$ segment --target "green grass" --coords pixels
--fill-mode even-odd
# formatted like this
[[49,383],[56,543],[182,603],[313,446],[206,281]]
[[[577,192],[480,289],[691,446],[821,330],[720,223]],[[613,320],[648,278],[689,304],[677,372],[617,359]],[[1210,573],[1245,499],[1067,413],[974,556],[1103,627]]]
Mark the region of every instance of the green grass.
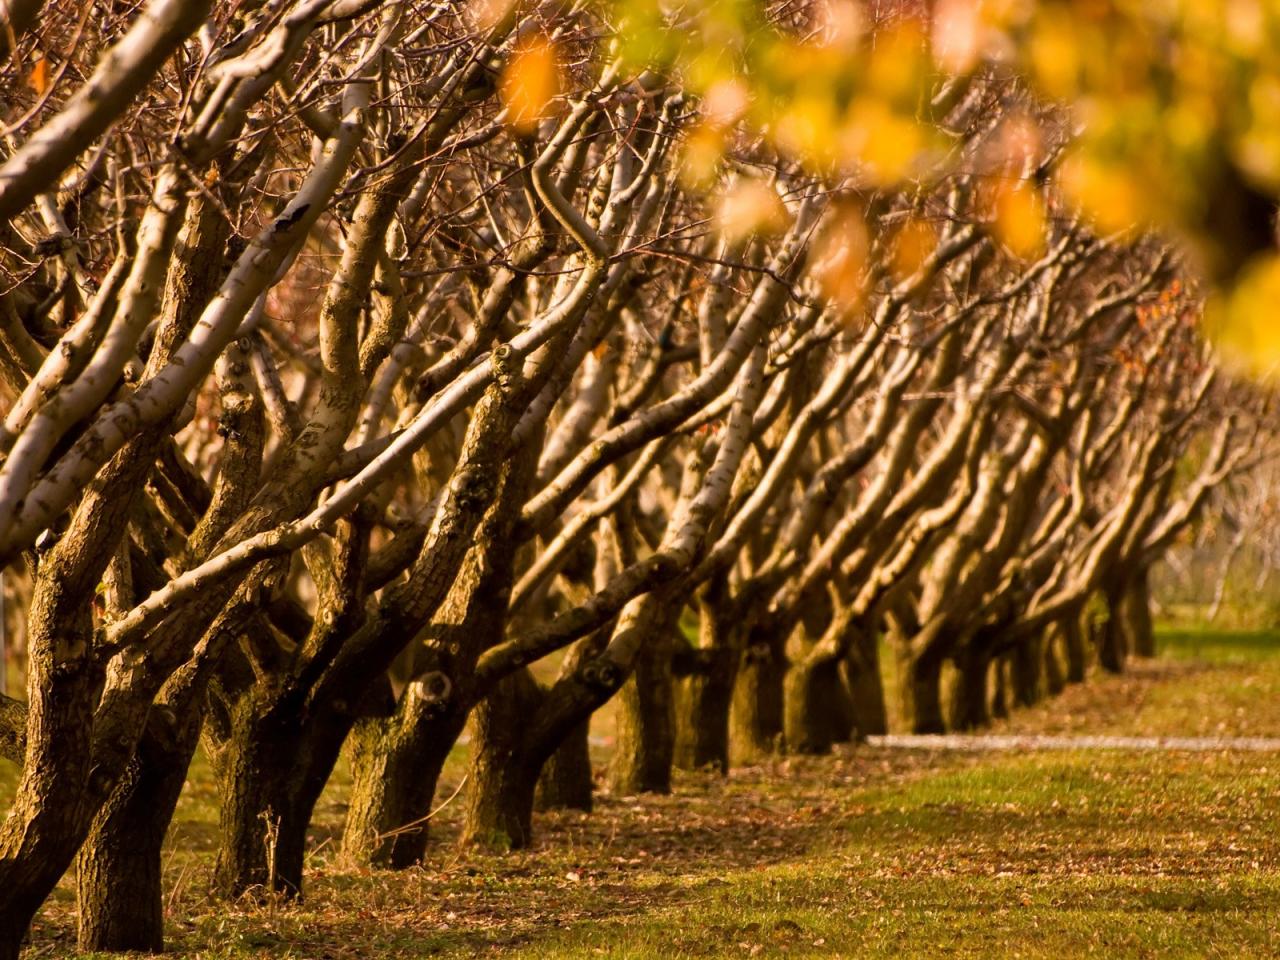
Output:
[[[459,853],[454,846],[463,799],[442,811],[428,863],[399,873],[349,870],[334,854],[349,779],[341,769],[317,812],[307,900],[297,906],[213,903],[204,893],[215,839],[216,801],[207,766],[198,762],[181,804],[169,863],[171,955],[206,958],[345,958],[458,956],[671,958],[690,957],[1268,957],[1280,954],[1280,755],[1234,753],[1049,752],[969,755],[845,749],[827,758],[788,758],[721,778],[681,774],[672,797],[602,797],[596,814],[540,814],[536,848],[504,857]],[[1161,659],[1119,678],[1101,676],[1011,720],[1005,730],[1176,733],[1280,731],[1280,636],[1179,631],[1162,635]],[[73,944],[74,904],[65,886],[38,922],[31,956],[66,956]],[[446,792],[457,782],[465,757],[460,749],[446,772]]]

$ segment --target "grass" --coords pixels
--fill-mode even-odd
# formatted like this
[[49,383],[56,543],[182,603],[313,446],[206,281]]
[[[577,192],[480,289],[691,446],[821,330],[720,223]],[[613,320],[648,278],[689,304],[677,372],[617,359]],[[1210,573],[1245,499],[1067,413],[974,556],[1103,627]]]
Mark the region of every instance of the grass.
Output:
[[[1280,756],[1236,753],[1049,752],[970,755],[845,749],[827,758],[789,758],[721,778],[681,774],[672,797],[602,797],[596,814],[558,813],[539,816],[536,849],[503,857],[458,853],[453,846],[462,799],[443,811],[428,863],[396,873],[348,870],[333,855],[348,781],[341,770],[318,810],[307,900],[298,906],[220,905],[203,893],[212,857],[217,802],[204,765],[195,767],[179,810],[168,872],[171,949],[175,955],[205,958],[347,958],[457,956],[670,958],[687,957],[1263,957],[1280,955],[1280,822],[1271,815],[1280,800]],[[1001,729],[1030,732],[1280,733],[1280,636],[1185,632],[1164,634],[1160,659],[1121,678],[1097,677],[1048,704],[1020,713]],[[66,956],[73,942],[74,904],[66,887],[41,915],[29,956]],[[464,758],[460,750],[445,775],[456,784]]]

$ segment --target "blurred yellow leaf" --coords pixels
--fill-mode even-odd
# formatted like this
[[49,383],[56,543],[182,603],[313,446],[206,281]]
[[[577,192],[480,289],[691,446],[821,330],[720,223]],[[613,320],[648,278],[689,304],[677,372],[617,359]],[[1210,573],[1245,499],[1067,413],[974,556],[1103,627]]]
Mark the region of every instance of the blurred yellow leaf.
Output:
[[1040,85],[1050,96],[1061,99],[1071,98],[1077,91],[1080,67],[1079,37],[1072,17],[1057,7],[1047,7],[1037,19],[1028,50],[1031,66]]
[[1114,164],[1103,163],[1087,155],[1077,154],[1068,158],[1062,165],[1059,180],[1067,197],[1080,207],[1083,212],[1105,232],[1120,232],[1131,228],[1143,218],[1144,204],[1142,193],[1130,169]]
[[821,42],[825,45],[852,50],[859,43],[866,29],[866,14],[859,0],[821,0],[815,6],[815,18]]
[[747,110],[750,102],[750,93],[745,83],[740,78],[723,78],[713,84],[702,97],[701,112],[708,122],[716,126],[727,127],[737,122]]
[[847,161],[861,164],[875,185],[891,185],[908,175],[925,147],[924,133],[917,123],[892,111],[888,104],[878,98],[864,97],[851,104],[847,123],[839,133],[840,152]]
[[846,205],[837,210],[815,245],[814,275],[824,296],[847,318],[861,307],[866,291],[868,254],[870,245],[866,223],[861,211],[853,205]]
[[695,189],[708,187],[715,179],[724,150],[724,136],[720,129],[709,123],[703,123],[694,128],[684,143],[681,155],[681,176],[686,185]]
[[560,91],[559,62],[554,46],[544,38],[534,38],[517,47],[502,73],[499,85],[499,95],[508,112],[508,122],[523,132],[530,132],[547,113],[548,106]]
[[716,212],[716,221],[721,234],[731,243],[741,242],[754,234],[772,232],[781,228],[786,222],[786,210],[772,185],[758,179],[739,178],[730,184],[721,195]]
[[906,222],[900,230],[893,244],[893,273],[898,280],[906,279],[916,273],[925,262],[937,245],[937,235],[933,226],[925,220],[913,217]]
[[1038,190],[1024,182],[1001,179],[995,189],[993,230],[1000,242],[1016,256],[1022,259],[1031,259],[1042,253],[1045,245],[1046,212],[1044,201]]
[[39,95],[43,95],[49,88],[49,69],[47,57],[40,56],[35,62],[27,78],[27,85]]
[[836,158],[836,118],[831,97],[810,95],[791,102],[775,123],[775,140],[784,151],[793,154],[809,164],[821,166],[831,164]]
[[976,64],[981,52],[983,27],[980,8],[980,0],[939,0],[934,10],[931,31],[931,46],[934,58],[940,67],[953,74],[963,74],[969,72]]
[[1252,375],[1273,380],[1280,378],[1280,323],[1276,323],[1276,306],[1280,301],[1280,254],[1266,254],[1254,259],[1245,269],[1239,281],[1223,303],[1217,303],[1209,313],[1207,325],[1214,343],[1227,361]]
[[867,71],[867,80],[870,89],[880,96],[892,100],[913,102],[919,90],[926,68],[924,38],[916,20],[906,20],[876,35]]

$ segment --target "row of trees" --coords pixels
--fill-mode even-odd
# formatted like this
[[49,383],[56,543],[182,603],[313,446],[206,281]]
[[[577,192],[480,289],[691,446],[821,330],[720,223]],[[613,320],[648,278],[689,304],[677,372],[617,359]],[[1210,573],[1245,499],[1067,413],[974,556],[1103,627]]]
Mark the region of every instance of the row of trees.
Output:
[[[878,652],[887,637],[912,730],[967,729],[1084,677],[1092,645],[1107,670],[1151,649],[1147,573],[1225,479],[1245,468],[1268,411],[1255,393],[1221,378],[1196,329],[1199,298],[1170,248],[1150,237],[1102,238],[1056,203],[1029,222],[1018,184],[1049,179],[1067,134],[1015,81],[994,70],[942,83],[927,112],[948,153],[944,176],[874,187],[855,169],[812,173],[748,135],[733,136],[709,187],[696,165],[697,137],[718,120],[668,77],[627,68],[592,11],[354,0],[272,0],[261,4],[155,0],[98,17],[93,4],[10,4],[8,51],[45,50],[20,95],[0,173],[5,280],[0,302],[0,369],[8,402],[0,437],[0,548],[26,634],[26,699],[0,698],[0,754],[22,767],[16,797],[0,832],[0,957],[15,957],[32,916],[74,861],[84,948],[161,947],[161,845],[194,752],[202,740],[218,776],[222,818],[214,885],[220,896],[302,891],[306,833],[314,806],[345,745],[356,773],[342,850],[354,862],[399,868],[422,858],[437,774],[466,724],[473,730],[464,842],[507,848],[531,842],[535,803],[591,807],[588,723],[615,696],[621,725],[609,777],[616,791],[669,790],[673,765],[722,771],[779,750],[808,753],[887,728]],[[1110,612],[1094,637],[1081,628],[1098,604]]]

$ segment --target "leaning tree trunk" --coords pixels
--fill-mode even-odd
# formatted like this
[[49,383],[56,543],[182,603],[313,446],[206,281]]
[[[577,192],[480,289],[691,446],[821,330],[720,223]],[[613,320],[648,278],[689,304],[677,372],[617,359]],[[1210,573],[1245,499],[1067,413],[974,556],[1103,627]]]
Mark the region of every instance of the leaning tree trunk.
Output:
[[1084,630],[1081,621],[1081,613],[1076,611],[1059,622],[1057,627],[1062,639],[1066,662],[1066,683],[1080,683],[1085,680],[1087,659]]
[[333,768],[354,719],[326,712],[302,724],[296,707],[278,702],[259,712],[253,691],[235,706],[230,739],[216,746],[215,760],[221,795],[219,852],[215,863],[213,885],[219,897],[236,900],[244,895],[298,897],[302,893],[307,834],[315,805]]
[[538,780],[535,803],[538,810],[571,809],[589,812],[593,809],[593,793],[594,787],[589,736],[590,720],[577,724],[544,765]]
[[527,762],[524,738],[526,722],[536,711],[544,695],[528,669],[521,669],[498,682],[490,693],[473,711],[473,736],[465,822],[461,842],[501,852],[527,847],[532,838],[532,811],[541,765]]
[[162,861],[162,846],[199,739],[202,711],[183,705],[181,711],[172,713],[179,725],[168,729],[154,718],[138,744],[137,753],[121,780],[96,817],[77,861],[78,945],[82,951],[128,951],[161,952],[164,948]]
[[1156,652],[1154,627],[1152,622],[1149,578],[1148,569],[1143,569],[1128,580],[1122,603],[1122,612],[1124,616],[1129,647],[1134,656],[1146,658],[1154,657]]
[[724,774],[729,768],[729,720],[735,680],[740,656],[736,643],[736,632],[725,596],[727,579],[722,573],[708,583],[698,594],[700,621],[700,644],[695,653],[695,668],[677,683],[677,725],[674,763],[683,769],[712,769]]
[[[373,716],[358,720],[350,737],[353,778],[342,844],[343,855],[349,862],[364,866],[403,868],[420,862],[426,851],[431,806],[442,767],[465,725],[471,703],[442,670],[431,670],[408,682],[389,716]],[[388,686],[383,696],[390,702],[392,692]]]
[[403,868],[420,862],[427,847],[430,809],[442,767],[465,724],[467,713],[435,695],[438,691],[430,677],[409,684],[392,718],[367,718],[358,722],[350,739],[353,778],[342,844],[343,855],[349,862],[365,866]]
[[32,641],[29,650],[27,745],[18,791],[0,828],[0,941],[0,960],[16,960],[31,920],[71,863],[87,829],[83,798],[91,779],[92,715],[103,672],[91,653],[89,611],[83,595],[76,595],[71,584],[43,576],[37,583],[28,619]]
[[1010,655],[1011,673],[1014,701],[1017,706],[1026,707],[1033,706],[1042,699],[1043,645],[1042,636],[1036,635],[1014,645]]
[[730,760],[735,765],[747,765],[758,762],[776,752],[783,730],[783,686],[786,667],[784,654],[779,643],[762,641],[747,644],[735,680],[730,716]]
[[992,659],[989,650],[981,645],[970,642],[958,655],[955,661],[956,675],[950,698],[950,725],[953,730],[970,730],[984,727],[990,723],[988,678]]
[[795,662],[787,672],[784,682],[784,743],[787,752],[793,754],[820,755],[829,753],[834,742],[848,742],[853,726],[852,711],[840,672],[840,660],[833,657]]
[[1055,696],[1062,692],[1066,685],[1066,681],[1061,660],[1058,654],[1058,649],[1061,632],[1055,627],[1049,627],[1043,633],[1043,671],[1045,688],[1048,695]]
[[899,670],[901,699],[904,715],[913,734],[934,734],[944,732],[945,727],[943,715],[941,691],[942,657],[928,649],[920,653],[909,653],[904,657]]
[[636,660],[634,671],[621,690],[619,698],[617,744],[609,772],[610,787],[615,794],[630,795],[644,792],[670,793],[675,738],[675,711],[671,665],[673,641],[669,630],[675,626],[669,616],[663,616],[654,633],[643,643]]
[[1122,673],[1127,655],[1126,636],[1122,607],[1123,593],[1119,590],[1109,590],[1105,596],[1107,608],[1106,618],[1099,626],[1097,632],[1098,660],[1103,670],[1115,674]]
[[852,708],[855,734],[860,738],[886,734],[888,730],[888,715],[883,681],[880,671],[878,638],[874,630],[865,630],[860,632],[843,665]]

